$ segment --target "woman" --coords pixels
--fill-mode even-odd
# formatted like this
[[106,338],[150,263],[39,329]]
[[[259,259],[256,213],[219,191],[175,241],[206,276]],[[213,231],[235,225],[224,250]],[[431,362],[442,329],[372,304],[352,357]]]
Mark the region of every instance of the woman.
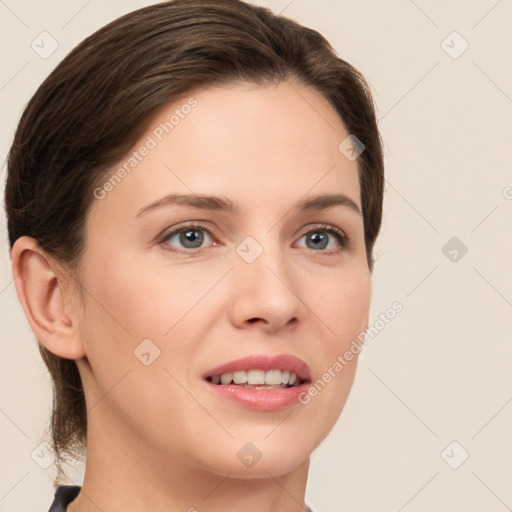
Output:
[[[372,251],[381,223],[384,175],[381,142],[369,87],[358,71],[336,55],[322,35],[267,10],[236,0],[175,0],[137,10],[108,24],[77,46],[40,86],[21,118],[9,156],[6,201],[13,270],[17,292],[55,386],[51,434],[59,471],[52,511],[235,510],[281,511],[310,510],[304,498],[310,455],[327,436],[342,411],[354,379],[359,345],[367,327],[371,295]],[[86,452],[84,485],[65,485],[61,463]]]

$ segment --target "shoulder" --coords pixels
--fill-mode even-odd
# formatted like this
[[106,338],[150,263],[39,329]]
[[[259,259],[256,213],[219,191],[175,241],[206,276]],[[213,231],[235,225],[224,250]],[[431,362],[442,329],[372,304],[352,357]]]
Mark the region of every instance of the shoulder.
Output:
[[81,490],[81,486],[71,485],[62,485],[57,488],[54,496],[54,500],[50,507],[49,512],[65,512],[69,503],[75,499]]

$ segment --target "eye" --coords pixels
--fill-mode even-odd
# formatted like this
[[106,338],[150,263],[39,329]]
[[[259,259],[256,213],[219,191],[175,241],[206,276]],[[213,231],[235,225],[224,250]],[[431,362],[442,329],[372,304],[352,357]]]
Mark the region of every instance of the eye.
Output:
[[[307,248],[317,251],[330,253],[330,252],[345,248],[349,246],[349,238],[340,230],[333,226],[325,225],[321,225],[309,231],[301,237],[301,240],[306,237],[306,244]],[[332,240],[334,243],[335,247],[328,247]]]
[[[209,238],[213,240],[213,237],[209,229],[204,225],[200,223],[193,223],[179,227],[164,235],[161,240],[161,243],[165,245],[169,250],[186,252],[191,250],[202,249],[204,241]],[[176,249],[171,247],[177,245],[182,245]],[[205,237],[205,233],[208,235]]]
[[[179,227],[163,235],[160,241],[168,251],[190,253],[198,252],[208,246],[203,245],[209,238],[213,242],[207,245],[217,245],[209,228],[200,222],[196,222]],[[349,238],[340,230],[334,226],[326,225],[320,225],[304,234],[300,240],[306,238],[306,247],[315,251],[328,253],[337,252],[341,249],[349,247],[350,242]]]

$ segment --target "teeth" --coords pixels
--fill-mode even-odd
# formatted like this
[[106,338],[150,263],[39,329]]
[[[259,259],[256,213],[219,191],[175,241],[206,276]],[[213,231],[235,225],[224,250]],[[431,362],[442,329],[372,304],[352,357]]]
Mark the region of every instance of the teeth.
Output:
[[231,373],[226,373],[221,375],[221,384],[226,385],[231,383],[232,381],[233,374]]
[[247,373],[247,379],[248,384],[253,385],[261,385],[265,384],[265,371],[261,370],[249,370]]
[[233,372],[233,380],[235,384],[246,384],[248,380],[247,372],[243,371],[237,371]]
[[270,370],[265,373],[265,384],[270,385],[282,384],[281,383],[281,371],[279,370]]
[[211,382],[217,384],[228,385],[232,383],[248,387],[260,387],[267,388],[291,386],[300,384],[300,380],[295,373],[291,373],[287,370],[283,370],[274,369],[266,371],[257,369],[252,369],[248,371],[237,371],[230,373],[226,373],[219,376],[211,376]]

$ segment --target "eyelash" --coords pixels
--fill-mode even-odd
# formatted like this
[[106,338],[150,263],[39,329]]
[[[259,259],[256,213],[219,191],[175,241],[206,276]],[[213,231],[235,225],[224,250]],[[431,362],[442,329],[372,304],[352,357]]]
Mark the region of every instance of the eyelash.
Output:
[[[188,254],[188,255],[201,253],[206,248],[190,249],[181,249],[171,248],[172,246],[165,242],[182,231],[193,230],[202,230],[207,232],[212,239],[216,238],[212,233],[210,227],[200,222],[193,222],[179,227],[161,236],[159,243],[163,246],[165,250],[176,253]],[[323,253],[326,255],[337,255],[341,250],[350,248],[351,243],[351,239],[339,229],[331,225],[321,224],[302,234],[300,238],[301,239],[306,235],[316,232],[327,232],[335,237],[341,248],[340,250],[319,250],[309,249],[316,253]]]

